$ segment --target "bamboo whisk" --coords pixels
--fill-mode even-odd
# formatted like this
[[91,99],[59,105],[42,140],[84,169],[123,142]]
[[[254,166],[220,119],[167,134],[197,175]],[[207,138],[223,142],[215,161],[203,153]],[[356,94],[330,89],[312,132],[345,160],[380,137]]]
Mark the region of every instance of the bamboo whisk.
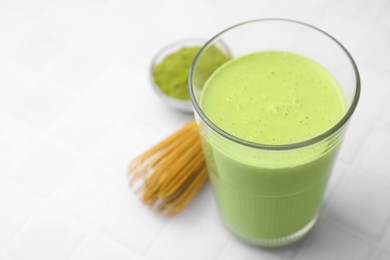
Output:
[[191,200],[207,179],[207,171],[198,130],[195,121],[193,120],[170,136],[133,160],[130,164],[128,170],[128,174],[130,178],[130,187],[137,187],[135,192],[142,192],[142,201],[158,211],[160,211],[167,215],[172,215],[181,212]]

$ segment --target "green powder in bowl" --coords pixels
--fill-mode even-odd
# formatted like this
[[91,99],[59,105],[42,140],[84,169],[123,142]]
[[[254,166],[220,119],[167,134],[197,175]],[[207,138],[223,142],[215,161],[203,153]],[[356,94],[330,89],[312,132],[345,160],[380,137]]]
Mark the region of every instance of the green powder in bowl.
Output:
[[[164,99],[168,100],[169,105],[173,105],[174,107],[186,112],[192,112],[188,91],[188,78],[191,65],[193,60],[205,41],[188,40],[173,44],[162,50],[155,58],[151,70],[153,82],[156,89],[164,95]],[[207,62],[202,63],[202,71],[204,71],[205,77],[208,78],[217,68],[230,59],[229,55],[219,47],[212,45],[207,52]]]

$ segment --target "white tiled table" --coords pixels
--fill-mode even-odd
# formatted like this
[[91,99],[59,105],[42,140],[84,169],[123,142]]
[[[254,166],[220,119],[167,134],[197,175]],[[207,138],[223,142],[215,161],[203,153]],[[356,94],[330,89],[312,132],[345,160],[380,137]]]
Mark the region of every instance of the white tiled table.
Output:
[[[285,1],[165,0],[0,0],[0,260],[12,260],[143,259],[147,260],[182,259],[297,259],[367,259],[390,260],[390,2],[386,0],[314,1]],[[360,69],[363,89],[360,103],[351,125],[330,183],[320,220],[308,237],[298,244],[279,250],[265,250],[247,245],[239,241],[222,226],[209,185],[205,186],[183,214],[170,218],[162,217],[143,206],[127,187],[125,175],[128,162],[135,156],[186,123],[191,117],[168,109],[157,98],[151,90],[148,79],[149,62],[158,49],[171,42],[185,38],[208,38],[226,27],[245,20],[263,17],[281,17],[305,21],[324,29],[337,38],[351,51]]]

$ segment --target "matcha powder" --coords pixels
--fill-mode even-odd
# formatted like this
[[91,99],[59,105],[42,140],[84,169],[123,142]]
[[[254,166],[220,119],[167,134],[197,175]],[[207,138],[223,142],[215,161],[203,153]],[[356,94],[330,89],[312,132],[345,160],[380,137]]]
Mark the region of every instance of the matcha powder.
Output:
[[[189,100],[188,87],[188,81],[189,71],[193,60],[200,49],[200,46],[194,46],[192,47],[184,47],[177,51],[166,56],[166,58],[160,63],[155,66],[153,70],[153,77],[156,84],[162,92],[174,98],[182,100]],[[204,73],[204,76],[208,78],[217,68],[230,59],[228,55],[223,52],[216,46],[212,44],[204,54],[206,62],[202,62],[201,68]]]

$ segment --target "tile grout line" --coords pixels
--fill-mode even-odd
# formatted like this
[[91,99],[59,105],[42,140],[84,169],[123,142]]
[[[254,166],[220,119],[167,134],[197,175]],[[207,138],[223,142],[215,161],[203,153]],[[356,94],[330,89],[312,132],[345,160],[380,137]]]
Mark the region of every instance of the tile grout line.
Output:
[[[152,251],[154,246],[159,242],[161,238],[167,230],[173,225],[172,220],[173,219],[169,219],[168,223],[166,223],[162,229],[160,231],[156,237],[151,241],[149,245],[145,251],[142,255],[145,257],[151,257],[151,251]],[[154,256],[153,259],[156,259]]]

